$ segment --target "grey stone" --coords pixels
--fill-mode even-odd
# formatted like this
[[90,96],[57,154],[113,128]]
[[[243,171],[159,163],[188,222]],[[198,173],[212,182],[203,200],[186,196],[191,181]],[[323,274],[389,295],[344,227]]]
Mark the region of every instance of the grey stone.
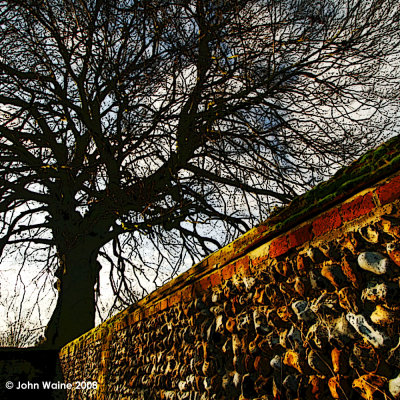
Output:
[[361,268],[365,270],[373,273],[379,275],[385,274],[389,265],[389,259],[385,257],[379,252],[372,252],[366,251],[368,252],[362,252],[358,257],[358,263]]
[[400,399],[400,373],[396,378],[389,380],[389,391],[394,398],[396,399]]
[[313,322],[316,318],[315,314],[310,307],[307,301],[302,300],[298,300],[292,304],[292,308],[295,313],[300,321],[309,322]]
[[276,355],[271,359],[270,364],[270,366],[275,370],[279,370],[279,372],[282,368],[282,361],[281,356],[277,355]]
[[389,343],[389,338],[384,334],[373,328],[367,321],[363,315],[359,314],[357,315],[349,312],[346,316],[347,321],[351,324],[356,331],[372,345],[376,348],[384,347]]
[[362,301],[370,301],[376,303],[387,303],[385,304],[391,303],[395,300],[397,303],[397,299],[399,292],[398,287],[392,283],[378,282],[371,281],[368,285],[362,292],[361,297]]
[[344,314],[343,314],[333,322],[333,329],[330,330],[330,334],[329,338],[330,342],[332,339],[342,346],[355,339],[355,333],[354,329],[346,318]]
[[326,324],[322,324],[320,320],[318,322],[311,326],[308,331],[306,337],[306,341],[308,342],[312,340],[318,348],[322,349],[326,347],[328,343],[329,337],[329,333],[328,328]]

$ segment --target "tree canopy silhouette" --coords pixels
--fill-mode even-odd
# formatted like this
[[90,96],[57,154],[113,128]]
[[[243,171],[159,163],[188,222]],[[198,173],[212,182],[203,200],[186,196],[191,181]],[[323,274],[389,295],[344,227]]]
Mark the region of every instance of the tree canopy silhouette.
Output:
[[[158,273],[164,262],[173,270],[188,256],[195,260],[224,244],[266,217],[274,206],[287,203],[300,192],[318,182],[335,168],[360,154],[385,135],[393,120],[398,86],[399,8],[395,0],[187,0],[9,0],[0,2],[0,192],[1,233],[0,248],[4,256],[14,246],[25,246],[33,255],[46,250],[45,269],[57,278],[58,299],[46,333],[48,345],[60,346],[94,326],[99,272],[102,263],[110,263],[118,278],[111,276],[116,298],[124,304],[134,300],[143,275]],[[159,255],[144,255],[143,241],[152,245]]]

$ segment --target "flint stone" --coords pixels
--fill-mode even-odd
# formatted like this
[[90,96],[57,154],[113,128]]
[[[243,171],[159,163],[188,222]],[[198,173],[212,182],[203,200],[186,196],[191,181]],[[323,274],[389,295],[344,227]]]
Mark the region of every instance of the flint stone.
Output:
[[376,252],[364,252],[359,255],[357,260],[360,267],[365,270],[373,273],[379,275],[385,274],[389,265],[389,260],[380,253]]
[[371,281],[368,285],[362,292],[361,298],[363,302],[366,300],[377,303],[391,303],[396,300],[399,292],[397,287],[391,283],[379,283]]
[[389,391],[394,398],[396,399],[400,399],[400,376],[399,374],[396,378],[389,380]]
[[319,349],[323,349],[328,343],[329,337],[329,332],[327,326],[323,324],[320,321],[310,327],[305,338],[308,343],[311,339]]
[[371,344],[376,348],[385,347],[389,341],[389,338],[385,335],[376,330],[370,325],[369,325],[364,316],[360,314],[356,315],[352,313],[348,313],[346,316],[347,321],[351,324],[356,331]]
[[270,333],[271,329],[267,324],[266,316],[256,309],[253,312],[253,320],[256,332],[259,333],[265,334]]
[[270,366],[274,369],[280,371],[282,367],[282,361],[281,356],[277,355],[275,355],[270,361]]
[[292,348],[293,349],[301,351],[304,349],[304,345],[302,337],[302,333],[296,328],[293,325],[288,332],[286,338],[287,340],[290,344]]
[[292,304],[292,308],[293,310],[296,314],[299,320],[306,322],[309,322],[314,321],[316,316],[310,307],[307,301],[302,300],[298,300]]
[[343,346],[351,341],[355,339],[355,334],[354,330],[352,326],[347,319],[343,313],[341,316],[334,321],[333,328],[330,333],[330,340],[334,339],[334,341]]

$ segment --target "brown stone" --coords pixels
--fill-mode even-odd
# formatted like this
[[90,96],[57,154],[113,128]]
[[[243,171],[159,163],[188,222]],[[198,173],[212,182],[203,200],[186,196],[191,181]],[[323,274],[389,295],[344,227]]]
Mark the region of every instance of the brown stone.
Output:
[[352,387],[360,393],[363,398],[367,400],[371,400],[388,399],[388,398],[385,392],[385,387],[388,381],[387,378],[377,375],[370,373],[361,376],[353,381]]
[[293,350],[287,350],[285,354],[284,353],[283,363],[289,367],[291,367],[297,370],[298,372],[303,373],[304,369],[304,360],[302,360],[300,354],[297,352]]
[[349,366],[348,361],[348,356],[347,352],[343,349],[339,349],[335,347],[334,347],[331,352],[331,358],[332,362],[333,370],[336,374],[340,374],[342,375],[347,373],[348,371]]
[[336,375],[332,377],[328,380],[328,385],[331,395],[334,399],[338,399],[342,400],[347,398],[347,394],[349,394],[351,389],[350,388],[349,377],[344,376],[340,375]]

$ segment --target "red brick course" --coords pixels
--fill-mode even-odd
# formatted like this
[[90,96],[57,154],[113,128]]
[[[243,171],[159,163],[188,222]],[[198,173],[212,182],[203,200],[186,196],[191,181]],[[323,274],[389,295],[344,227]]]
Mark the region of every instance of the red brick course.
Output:
[[316,219],[312,224],[313,228],[313,232],[315,236],[320,236],[335,229],[340,227],[342,222],[341,217],[337,208],[332,210],[325,213]]
[[190,285],[182,289],[181,294],[182,300],[183,302],[187,302],[193,299],[193,287],[194,286]]
[[269,253],[266,252],[265,254],[259,257],[255,257],[251,259],[252,264],[253,268],[254,268],[261,264],[267,260],[268,260],[270,256]]
[[136,323],[137,322],[143,319],[143,312],[139,310],[140,311],[136,311],[134,315],[134,319]]
[[376,207],[373,200],[373,193],[371,192],[363,196],[360,196],[350,202],[346,203],[341,206],[341,214],[344,221],[350,221],[362,216],[368,213]]
[[229,280],[235,273],[236,272],[235,263],[233,263],[226,265],[221,271],[222,279],[225,280]]
[[246,256],[241,258],[235,262],[236,274],[248,275],[250,272],[250,258],[247,254]]
[[210,276],[207,276],[194,283],[194,290],[197,295],[200,295],[206,291],[210,289],[211,286],[212,288]]
[[277,238],[271,242],[269,252],[270,257],[275,258],[286,253],[289,249],[289,244],[286,235]]
[[132,313],[128,315],[128,324],[129,326],[134,324],[136,322],[135,319],[135,313]]
[[180,302],[181,300],[181,292],[178,291],[168,298],[168,306],[170,307]]
[[384,184],[377,189],[376,188],[376,193],[380,202],[381,205],[384,205],[394,201],[395,200],[399,198],[400,198],[400,176],[396,176],[388,182]]
[[161,302],[161,311],[166,310],[168,307],[168,301],[167,299],[163,299]]
[[161,302],[159,302],[155,304],[154,307],[154,312],[157,313],[161,311]]
[[293,248],[301,245],[311,240],[312,240],[313,237],[311,224],[308,224],[288,234],[288,238],[290,246],[290,248]]
[[212,274],[209,276],[211,284],[211,287],[214,287],[222,283],[222,279],[221,275],[219,271],[216,271],[216,272]]

